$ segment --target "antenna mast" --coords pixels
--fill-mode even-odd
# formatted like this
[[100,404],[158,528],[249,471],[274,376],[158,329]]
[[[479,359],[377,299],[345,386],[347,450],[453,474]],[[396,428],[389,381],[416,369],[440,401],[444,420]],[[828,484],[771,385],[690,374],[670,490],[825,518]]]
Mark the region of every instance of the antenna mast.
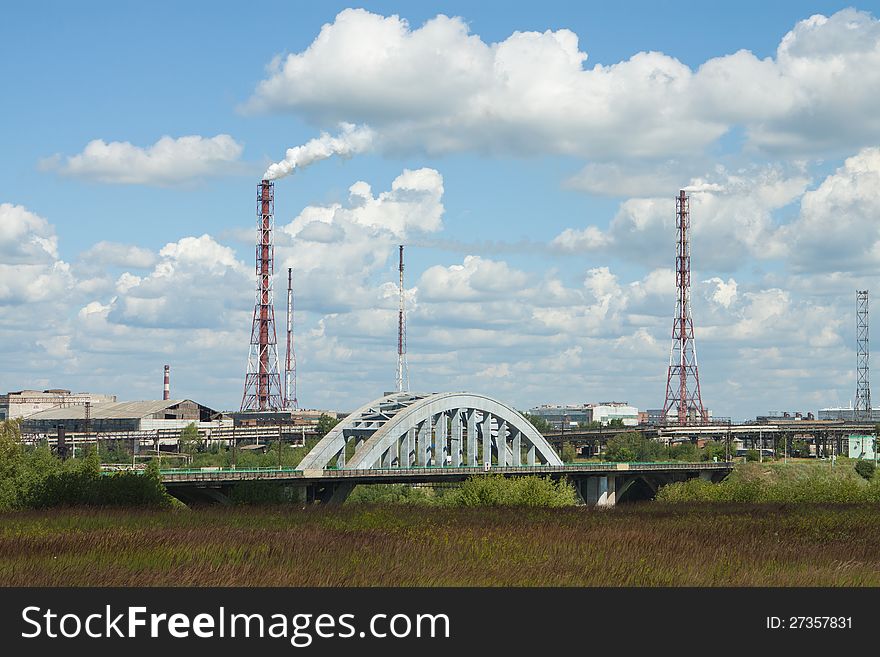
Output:
[[872,410],[869,380],[869,332],[868,315],[869,307],[868,290],[858,290],[857,295],[857,386],[854,415],[854,421],[872,422]]
[[689,208],[689,199],[684,190],[680,190],[679,194],[676,198],[676,227],[678,231],[676,266],[677,301],[672,334],[672,340],[663,413],[663,421],[684,426],[690,423],[700,424],[707,420],[701,397],[693,323],[690,304],[691,264],[688,232],[690,227]]
[[287,332],[286,355],[285,380],[285,408],[289,410],[298,408],[296,388],[296,359],[293,347],[293,304],[292,281],[292,268],[288,268],[287,309]]
[[396,384],[397,392],[403,392],[409,390],[409,380],[408,367],[406,357],[406,333],[405,310],[404,269],[404,245],[399,245],[399,303],[398,326],[398,358]]

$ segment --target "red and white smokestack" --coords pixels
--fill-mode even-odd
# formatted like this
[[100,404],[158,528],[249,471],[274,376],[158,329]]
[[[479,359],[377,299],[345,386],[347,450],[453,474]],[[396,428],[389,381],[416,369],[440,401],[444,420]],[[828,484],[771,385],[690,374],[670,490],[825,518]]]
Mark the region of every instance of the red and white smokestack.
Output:
[[170,366],[165,364],[164,369],[164,377],[163,396],[163,400],[170,400]]

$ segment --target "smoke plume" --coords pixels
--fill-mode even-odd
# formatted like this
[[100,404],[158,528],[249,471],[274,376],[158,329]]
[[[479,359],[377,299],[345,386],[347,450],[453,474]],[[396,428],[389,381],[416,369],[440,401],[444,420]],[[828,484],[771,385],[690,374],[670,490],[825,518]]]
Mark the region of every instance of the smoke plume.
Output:
[[340,123],[341,132],[335,137],[323,131],[318,138],[313,139],[302,145],[291,148],[286,151],[284,160],[270,165],[264,175],[264,179],[273,180],[282,178],[317,161],[323,160],[335,155],[346,157],[362,152],[370,148],[373,141],[374,133],[372,129],[365,125],[357,126],[350,123]]

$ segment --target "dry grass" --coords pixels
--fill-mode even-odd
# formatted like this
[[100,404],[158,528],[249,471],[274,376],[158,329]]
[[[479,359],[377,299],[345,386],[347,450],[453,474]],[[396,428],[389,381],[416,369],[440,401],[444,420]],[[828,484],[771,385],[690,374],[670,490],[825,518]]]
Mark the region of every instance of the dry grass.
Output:
[[70,510],[0,514],[0,585],[47,586],[63,585],[302,586],[515,586],[538,585],[617,586],[875,586],[880,585],[880,506],[668,505],[646,503],[605,510],[582,508],[542,509],[444,508],[343,506],[339,507],[209,508],[192,511]]

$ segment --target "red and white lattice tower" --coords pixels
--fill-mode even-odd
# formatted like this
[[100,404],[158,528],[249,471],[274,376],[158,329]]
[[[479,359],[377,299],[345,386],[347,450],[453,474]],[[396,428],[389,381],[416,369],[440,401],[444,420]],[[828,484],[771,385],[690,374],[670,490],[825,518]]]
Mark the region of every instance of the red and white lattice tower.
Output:
[[293,410],[298,408],[297,394],[296,389],[296,358],[294,350],[293,337],[293,311],[292,268],[288,268],[287,309],[287,330],[286,353],[285,380],[285,408],[289,410]]
[[689,239],[688,233],[690,225],[689,208],[689,199],[684,190],[680,190],[676,203],[677,250],[676,265],[676,277],[677,299],[672,334],[672,341],[667,380],[665,401],[663,409],[663,420],[668,423],[682,425],[702,423],[707,420],[701,397],[693,323],[690,302],[690,289],[691,281]]
[[397,351],[398,357],[396,377],[396,388],[397,392],[404,392],[409,390],[409,377],[406,353],[406,330],[405,307],[404,270],[404,245],[399,245],[399,302],[398,325],[398,347]]
[[272,281],[274,270],[274,246],[272,234],[274,226],[274,183],[268,180],[262,180],[259,185],[257,198],[258,240],[256,247],[256,272],[257,278],[256,297],[249,354],[241,410],[276,410],[284,407],[278,356]]

